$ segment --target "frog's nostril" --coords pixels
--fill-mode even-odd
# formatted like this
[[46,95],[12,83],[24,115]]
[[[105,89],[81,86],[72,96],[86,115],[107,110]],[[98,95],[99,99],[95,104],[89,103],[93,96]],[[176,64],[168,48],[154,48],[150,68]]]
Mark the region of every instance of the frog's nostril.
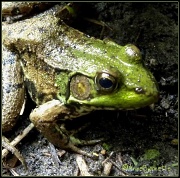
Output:
[[142,94],[146,92],[141,88],[141,87],[137,87],[134,89],[137,94]]

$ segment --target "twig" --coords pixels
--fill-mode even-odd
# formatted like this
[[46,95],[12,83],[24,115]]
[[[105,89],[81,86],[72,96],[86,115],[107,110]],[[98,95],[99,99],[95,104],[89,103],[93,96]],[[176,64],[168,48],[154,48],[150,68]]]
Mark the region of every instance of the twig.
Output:
[[88,168],[87,164],[86,164],[84,159],[83,159],[82,155],[77,154],[76,159],[76,161],[80,170],[82,176],[94,176],[88,172]]
[[[34,127],[33,123],[32,123],[27,127],[25,128],[21,134],[20,134],[11,142],[10,143],[11,146],[15,146],[29,133]],[[2,152],[2,159],[7,155],[9,151],[7,149],[3,149]]]

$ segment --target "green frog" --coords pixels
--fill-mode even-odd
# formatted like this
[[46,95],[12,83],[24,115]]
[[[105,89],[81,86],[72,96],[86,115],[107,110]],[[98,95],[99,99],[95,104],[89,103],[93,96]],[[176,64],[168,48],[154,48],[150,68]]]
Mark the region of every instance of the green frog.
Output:
[[3,75],[2,79],[3,83],[2,124],[3,131],[11,130],[15,124],[24,101],[25,89],[27,89],[32,99],[38,106],[30,113],[30,120],[39,131],[53,144],[64,149],[68,149],[87,156],[92,156],[76,146],[89,142],[79,140],[69,133],[64,124],[65,120],[71,120],[95,110],[129,110],[136,109],[150,105],[158,100],[159,93],[157,83],[151,72],[144,66],[140,50],[132,44],[122,46],[110,40],[102,40],[91,37],[67,25],[62,20],[54,8],[32,17],[19,20],[13,23],[7,23],[3,24],[2,32],[3,52],[3,64],[2,62]]

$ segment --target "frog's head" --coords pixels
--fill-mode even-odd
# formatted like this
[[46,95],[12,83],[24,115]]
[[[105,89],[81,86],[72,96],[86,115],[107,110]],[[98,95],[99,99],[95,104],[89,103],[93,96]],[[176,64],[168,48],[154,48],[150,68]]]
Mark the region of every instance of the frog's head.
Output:
[[101,108],[116,109],[134,109],[146,106],[152,104],[158,100],[159,93],[157,84],[155,79],[148,69],[144,66],[141,58],[141,54],[138,48],[133,45],[127,45],[121,48],[117,45],[110,45],[114,48],[118,48],[118,51],[115,56],[111,54],[113,50],[109,47],[107,51],[107,56],[111,56],[111,59],[102,61],[103,65],[98,65],[96,70],[88,74],[80,72],[72,75],[70,80],[69,87],[69,94],[67,98],[67,104],[77,103],[83,105],[87,105]]

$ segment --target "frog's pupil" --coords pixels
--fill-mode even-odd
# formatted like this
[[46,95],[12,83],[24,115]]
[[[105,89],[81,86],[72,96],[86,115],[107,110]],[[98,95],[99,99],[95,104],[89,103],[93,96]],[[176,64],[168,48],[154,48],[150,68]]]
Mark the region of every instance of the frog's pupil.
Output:
[[99,81],[99,85],[100,83],[101,87],[105,88],[109,88],[113,86],[113,82],[107,78],[100,78]]

